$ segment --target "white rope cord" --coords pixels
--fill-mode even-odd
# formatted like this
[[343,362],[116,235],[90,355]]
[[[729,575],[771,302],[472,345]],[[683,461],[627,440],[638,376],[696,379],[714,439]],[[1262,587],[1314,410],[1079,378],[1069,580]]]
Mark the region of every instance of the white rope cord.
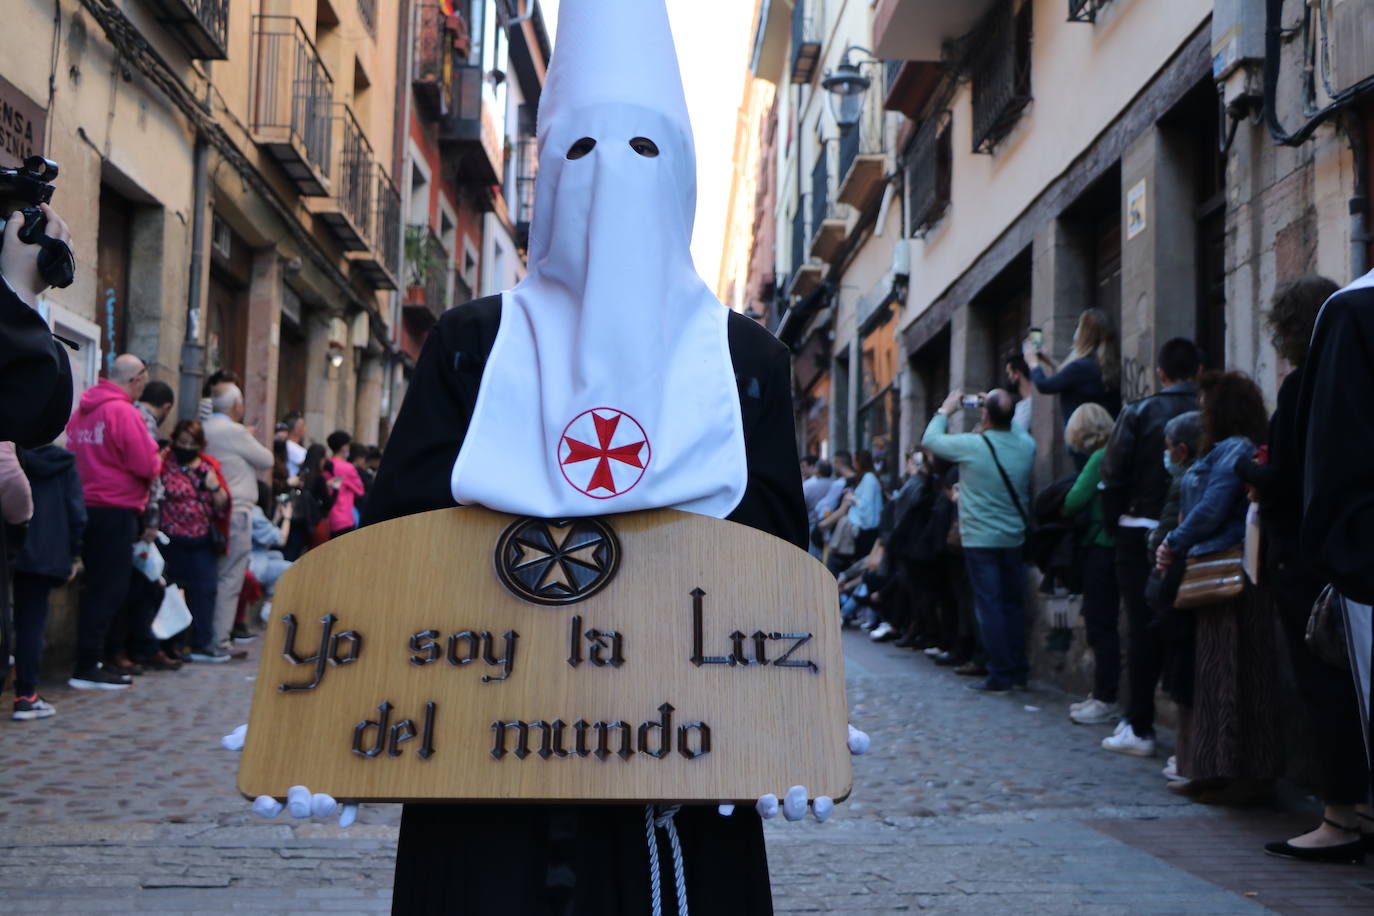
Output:
[[660,869],[660,863],[656,839],[656,830],[653,805],[646,805],[645,810],[646,836],[649,853],[649,860],[651,875],[651,902],[652,916],[662,916],[662,903]]
[[678,916],[688,916],[688,907],[685,880],[685,869],[680,842],[675,825],[675,815],[680,811],[680,806],[672,806],[662,810],[657,821],[658,826],[665,828],[669,837],[673,858],[674,878],[678,907]]
[[656,816],[654,806],[650,805],[646,807],[646,840],[648,845],[651,874],[651,896],[652,916],[662,916],[662,893],[660,860],[657,844],[657,829],[662,828],[667,831],[673,858],[673,870],[678,916],[689,916],[685,878],[685,869],[680,842],[676,829],[674,817],[680,810],[680,805],[659,809]]

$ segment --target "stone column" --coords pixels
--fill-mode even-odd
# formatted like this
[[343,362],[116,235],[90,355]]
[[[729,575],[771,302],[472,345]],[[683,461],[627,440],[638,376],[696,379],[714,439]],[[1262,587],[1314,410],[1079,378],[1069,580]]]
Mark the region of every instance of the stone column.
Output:
[[[1061,219],[1056,218],[1042,225],[1035,234],[1032,245],[1032,275],[1031,324],[1043,331],[1045,351],[1061,362],[1071,350],[1079,317],[1090,302],[1090,261],[1083,243]],[[1033,478],[1037,486],[1043,485],[1071,471],[1063,436],[1064,421],[1057,396],[1033,394],[1032,434],[1038,444]]]
[[247,340],[244,386],[245,424],[256,427],[257,439],[270,446],[274,435],[279,357],[281,292],[280,260],[275,248],[267,247],[254,251],[251,280],[248,293]]
[[[984,390],[986,379],[990,378],[994,368],[987,363],[990,346],[988,329],[972,305],[963,305],[953,310],[950,322],[951,342],[950,365],[950,390],[962,390],[968,393]],[[956,411],[951,418],[950,431],[961,432],[971,430],[977,421],[976,415],[966,411]],[[932,405],[931,413],[940,406]]]
[[344,370],[328,368],[331,316],[319,310],[307,309],[302,317],[307,340],[308,364],[306,374],[305,403],[303,409],[306,420],[308,438],[315,442],[323,442],[326,436],[335,429],[336,378]]
[[[1154,369],[1159,345],[1176,336],[1195,338],[1197,298],[1196,235],[1191,139],[1177,132],[1156,126],[1148,130],[1129,146],[1122,158],[1123,228],[1122,261],[1122,392],[1125,402],[1152,394],[1157,387]],[[1133,192],[1144,202],[1143,223],[1133,222],[1128,211]]]
[[357,392],[355,403],[355,426],[353,434],[356,440],[369,445],[377,445],[381,414],[382,388],[384,377],[384,369],[382,359],[377,356],[365,354],[362,358],[358,376]]

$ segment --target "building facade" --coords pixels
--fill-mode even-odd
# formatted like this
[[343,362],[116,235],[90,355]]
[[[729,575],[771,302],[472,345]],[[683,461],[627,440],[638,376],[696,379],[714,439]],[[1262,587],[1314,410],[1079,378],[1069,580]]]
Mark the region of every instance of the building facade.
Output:
[[[972,0],[956,4],[930,0],[765,0],[758,17],[752,75],[777,84],[776,202],[771,202],[777,248],[760,251],[753,269],[776,277],[777,334],[793,348],[798,443],[815,453],[864,447],[894,455],[917,444],[931,415],[950,390],[981,391],[1004,383],[1005,359],[1035,326],[1057,359],[1068,353],[1078,316],[1089,307],[1108,313],[1119,341],[1121,394],[1128,401],[1155,391],[1155,353],[1166,339],[1183,335],[1199,342],[1209,365],[1251,373],[1271,402],[1286,371],[1273,352],[1263,320],[1273,291],[1286,280],[1315,271],[1344,284],[1369,269],[1368,211],[1374,46],[1367,38],[1374,7],[1368,0]],[[1039,487],[1070,471],[1057,402],[1036,395],[1033,417]],[[847,45],[868,81],[856,127],[841,131],[831,111]],[[873,177],[851,186],[872,151]],[[1045,620],[1066,610],[1051,601],[1041,606]]]
[[[0,39],[0,167],[17,167],[25,156],[41,154],[61,164],[53,203],[72,228],[78,269],[73,286],[47,292],[40,307],[57,332],[82,344],[72,357],[78,397],[121,352],[133,352],[178,393],[177,416],[194,416],[204,379],[218,369],[242,376],[247,422],[268,443],[278,419],[295,410],[305,415],[309,439],[319,442],[336,429],[349,430],[359,444],[384,443],[425,334],[442,310],[504,287],[522,270],[521,220],[528,221],[534,181],[527,150],[550,44],[536,0],[13,0]],[[59,666],[71,641],[76,590],[58,590],[49,627],[50,662]]]

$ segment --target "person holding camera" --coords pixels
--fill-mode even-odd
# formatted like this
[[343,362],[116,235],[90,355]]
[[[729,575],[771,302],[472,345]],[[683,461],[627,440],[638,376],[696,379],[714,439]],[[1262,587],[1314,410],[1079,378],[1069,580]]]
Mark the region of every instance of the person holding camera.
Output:
[[[951,393],[927,427],[922,445],[937,457],[959,464],[960,473],[959,530],[968,576],[973,588],[975,613],[987,657],[987,679],[970,684],[971,689],[1000,693],[1026,685],[1030,671],[1025,645],[1024,566],[1022,556],[1029,516],[1031,474],[1036,450],[1035,440],[1014,424],[1014,402],[1010,392],[996,388],[980,398],[966,400],[960,390]],[[960,407],[982,409],[979,433],[949,434],[949,418]]]

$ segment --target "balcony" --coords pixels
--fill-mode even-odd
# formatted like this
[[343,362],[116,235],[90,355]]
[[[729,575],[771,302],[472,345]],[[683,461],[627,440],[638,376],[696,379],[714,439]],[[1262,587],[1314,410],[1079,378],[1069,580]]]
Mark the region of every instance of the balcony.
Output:
[[839,144],[839,169],[840,181],[836,198],[841,202],[862,211],[870,205],[885,184],[886,170],[885,110],[878,104],[879,81],[875,80],[866,92],[859,123],[841,133]]
[[952,146],[950,135],[948,113],[940,113],[929,118],[919,127],[907,152],[905,177],[907,200],[908,229],[911,235],[918,236],[934,225],[947,208],[950,200],[952,165]]
[[461,15],[445,15],[438,0],[422,0],[415,7],[415,20],[413,25],[414,43],[412,82],[421,116],[431,120],[439,120],[449,112],[453,103],[453,66],[455,62],[455,45],[469,40],[466,22]]
[[942,65],[938,63],[915,61],[890,61],[886,62],[886,89],[883,102],[884,110],[900,112],[912,120],[916,120],[939,86],[943,73]]
[[776,85],[782,82],[788,54],[790,34],[787,9],[783,0],[763,0],[755,26],[754,43],[751,59],[751,69],[754,76]]
[[334,182],[334,194],[327,200],[312,208],[334,235],[346,252],[368,251],[373,223],[374,184],[376,164],[373,151],[351,109],[345,105],[340,105],[336,131],[339,153],[338,167]]
[[407,288],[405,305],[408,310],[423,310],[425,319],[437,319],[449,308],[448,293],[448,279],[452,267],[448,253],[440,240],[428,226],[412,226],[407,228],[405,233]]
[[396,290],[400,276],[401,226],[401,196],[394,182],[380,165],[376,165],[375,193],[371,205],[372,220],[367,232],[368,250],[349,257],[353,265],[372,288],[380,290]]
[[834,192],[831,186],[830,169],[831,148],[834,144],[827,141],[822,143],[812,174],[811,197],[811,228],[813,233],[809,251],[811,256],[829,264],[838,254],[846,236],[847,222],[836,213]]
[[518,141],[516,149],[516,179],[514,217],[516,246],[523,252],[528,249],[529,232],[534,210],[534,194],[538,168],[538,156],[537,141],[534,136],[525,135]]
[[323,197],[329,195],[333,125],[333,80],[298,20],[293,17],[259,16],[254,18],[253,41],[253,80],[250,130],[255,141],[274,157],[302,195]]
[[890,59],[937,62],[941,60],[944,44],[969,33],[998,0],[878,0],[874,15],[874,49],[877,56]]
[[821,19],[820,0],[794,0],[792,19],[792,71],[791,82],[795,84],[807,84],[811,82],[816,72],[821,52]]
[[973,152],[990,154],[995,146],[1012,128],[1031,99],[1030,51],[1031,47],[1032,3],[1027,2],[1016,12],[1010,0],[1004,0],[983,24],[973,42],[972,83]]
[[193,59],[214,60],[224,60],[228,58],[228,32],[229,0],[149,0],[149,4],[157,20],[166,26],[185,47]]
[[483,82],[486,76],[480,66],[462,64],[454,67],[453,90],[453,107],[441,122],[439,139],[456,164],[455,171],[457,180],[489,190],[499,183],[504,158],[502,140],[498,136],[490,114],[483,102]]
[[820,265],[808,262],[806,252],[806,246],[810,236],[810,225],[811,209],[808,195],[803,194],[798,198],[792,222],[791,247],[791,265],[792,273],[786,292],[788,296],[806,296],[819,287],[822,277],[822,270]]

